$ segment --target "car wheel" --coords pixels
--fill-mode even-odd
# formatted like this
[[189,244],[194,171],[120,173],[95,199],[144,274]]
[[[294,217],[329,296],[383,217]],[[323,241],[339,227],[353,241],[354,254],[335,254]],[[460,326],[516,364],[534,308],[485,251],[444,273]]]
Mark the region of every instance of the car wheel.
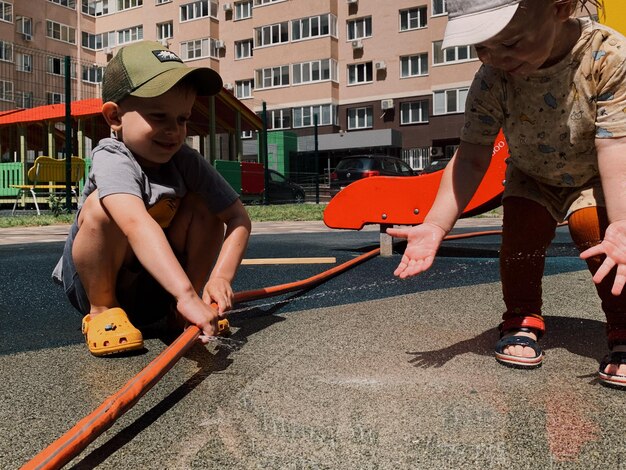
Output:
[[305,194],[302,192],[296,192],[294,195],[294,202],[299,204],[300,203],[304,203],[305,201]]

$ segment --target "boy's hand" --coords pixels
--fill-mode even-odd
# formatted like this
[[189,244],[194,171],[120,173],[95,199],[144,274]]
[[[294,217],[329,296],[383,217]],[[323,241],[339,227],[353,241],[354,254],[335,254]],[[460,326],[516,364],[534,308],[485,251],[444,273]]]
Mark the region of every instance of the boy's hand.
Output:
[[234,295],[231,284],[228,280],[218,277],[211,277],[204,288],[202,300],[207,304],[211,304],[213,302],[218,304],[218,313],[220,318],[225,317],[225,312],[231,309],[233,305]]
[[387,229],[386,233],[394,237],[407,239],[407,245],[399,265],[393,274],[403,279],[420,273],[430,268],[433,262],[437,251],[446,233],[442,228],[434,224],[428,223],[424,223],[415,227],[397,229],[393,228]]
[[620,295],[626,283],[626,220],[621,220],[613,223],[608,226],[603,241],[599,244],[586,250],[579,255],[583,260],[598,255],[606,255],[606,258],[593,277],[593,281],[598,284],[604,279],[615,266],[617,266],[616,274],[611,293],[616,296]]
[[200,340],[204,343],[208,343],[211,337],[217,335],[217,330],[218,313],[216,309],[202,300],[199,296],[196,295],[184,300],[180,299],[177,303],[177,310],[186,320],[195,325],[201,330]]

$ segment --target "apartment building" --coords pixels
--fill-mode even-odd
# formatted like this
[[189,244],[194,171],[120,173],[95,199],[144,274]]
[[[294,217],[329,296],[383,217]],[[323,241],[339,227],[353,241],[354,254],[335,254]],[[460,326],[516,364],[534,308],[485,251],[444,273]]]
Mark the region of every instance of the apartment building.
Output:
[[[0,111],[64,101],[65,56],[71,56],[72,100],[98,96],[103,67],[121,45],[143,39],[160,40],[191,65],[206,65],[220,72],[227,88],[257,114],[266,109],[267,128],[295,138],[298,152],[312,151],[316,142],[318,151],[330,168],[340,156],[365,152],[380,152],[404,157],[414,168],[422,168],[432,155],[450,155],[458,143],[465,98],[469,84],[479,64],[472,47],[440,49],[447,18],[444,0],[240,0],[232,2],[197,0],[0,0]],[[256,150],[256,134],[243,133],[247,141],[245,158],[252,158]],[[315,120],[318,125],[315,139]]]

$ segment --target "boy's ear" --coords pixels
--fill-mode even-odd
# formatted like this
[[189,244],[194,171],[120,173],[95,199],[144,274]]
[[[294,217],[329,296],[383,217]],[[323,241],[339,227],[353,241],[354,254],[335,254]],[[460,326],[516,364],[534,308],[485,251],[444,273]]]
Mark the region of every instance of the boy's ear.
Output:
[[121,128],[121,112],[118,104],[110,101],[103,103],[102,109],[102,113],[107,123],[111,128],[112,130],[118,132]]

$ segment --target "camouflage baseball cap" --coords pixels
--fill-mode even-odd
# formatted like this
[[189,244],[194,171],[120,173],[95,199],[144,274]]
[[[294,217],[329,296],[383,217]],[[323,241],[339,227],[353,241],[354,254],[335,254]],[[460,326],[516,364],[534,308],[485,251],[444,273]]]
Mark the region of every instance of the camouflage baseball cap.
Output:
[[108,64],[105,70],[102,86],[102,96],[103,102],[111,101],[118,103],[129,95],[146,98],[159,96],[166,92],[184,78],[189,76],[193,81],[199,96],[216,95],[222,89],[222,79],[218,73],[207,67],[189,67],[174,53],[158,42],[152,41],[141,41],[122,47]]

